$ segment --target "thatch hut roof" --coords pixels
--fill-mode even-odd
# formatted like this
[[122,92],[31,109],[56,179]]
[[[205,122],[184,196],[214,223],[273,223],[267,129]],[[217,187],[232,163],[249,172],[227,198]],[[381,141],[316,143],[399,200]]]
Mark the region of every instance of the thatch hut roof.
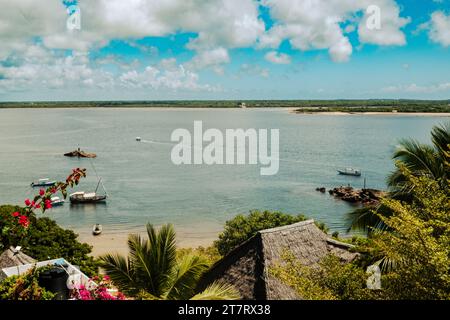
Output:
[[218,280],[234,285],[239,291],[243,299],[263,299],[276,300],[297,299],[301,298],[288,286],[282,283],[270,274],[269,269],[282,261],[281,256],[284,250],[288,249],[303,265],[310,266],[315,265],[328,254],[333,254],[341,258],[343,262],[350,262],[358,255],[347,250],[352,246],[332,239],[315,225],[314,220],[309,220],[290,225],[261,231],[255,236],[236,248],[211,268],[201,279],[199,289],[203,289],[211,283]]
[[9,249],[4,252],[0,255],[0,269],[12,267],[20,265],[35,263],[37,261],[25,254],[20,251],[15,250],[15,248],[11,247]]

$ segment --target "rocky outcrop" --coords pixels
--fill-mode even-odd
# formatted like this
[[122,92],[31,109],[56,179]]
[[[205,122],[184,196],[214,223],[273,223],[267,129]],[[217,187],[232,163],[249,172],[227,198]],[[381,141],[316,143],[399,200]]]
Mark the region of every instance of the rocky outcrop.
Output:
[[365,205],[372,205],[377,204],[380,200],[382,198],[387,194],[381,190],[371,189],[355,189],[352,187],[346,186],[342,186],[329,190],[329,194],[334,196],[344,201],[352,203],[361,203]]
[[69,157],[87,158],[96,158],[97,156],[96,154],[92,153],[88,153],[83,151],[79,149],[68,153],[65,153],[64,156]]

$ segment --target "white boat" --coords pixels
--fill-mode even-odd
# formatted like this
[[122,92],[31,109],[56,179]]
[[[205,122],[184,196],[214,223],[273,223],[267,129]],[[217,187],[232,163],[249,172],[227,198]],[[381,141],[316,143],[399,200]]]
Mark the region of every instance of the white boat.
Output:
[[94,203],[103,202],[107,199],[107,195],[99,195],[95,192],[87,193],[82,191],[80,192],[76,192],[70,195],[70,199],[71,203],[75,204]]
[[51,200],[52,207],[61,206],[65,203],[65,200],[63,199],[58,198],[60,197],[52,197]]
[[107,198],[107,195],[105,190],[105,194],[98,194],[97,191],[101,183],[101,186],[102,184],[104,191],[105,189],[101,180],[102,179],[100,179],[94,192],[90,192],[88,193],[83,191],[72,193],[70,196],[70,202],[73,204],[83,204],[94,203],[105,202]]
[[37,181],[35,181],[31,183],[31,187],[50,187],[55,185],[56,183],[56,181],[51,181],[47,178],[42,178],[44,179],[40,179]]
[[101,234],[102,232],[102,225],[100,224],[95,224],[93,227],[93,235],[95,235],[96,236]]
[[344,170],[337,170],[340,175],[354,176],[358,176],[357,177],[361,176],[361,171],[357,169],[351,168],[347,168]]

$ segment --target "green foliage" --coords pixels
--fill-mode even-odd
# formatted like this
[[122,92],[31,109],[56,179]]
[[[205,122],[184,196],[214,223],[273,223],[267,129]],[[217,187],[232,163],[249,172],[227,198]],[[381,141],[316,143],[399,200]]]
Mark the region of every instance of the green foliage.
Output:
[[311,300],[364,300],[376,298],[377,293],[366,288],[366,284],[367,276],[363,269],[353,263],[343,264],[338,257],[332,255],[326,256],[317,266],[309,267],[303,265],[288,251],[283,254],[283,264],[280,264],[270,269],[270,273],[286,284],[293,288],[302,299]]
[[39,274],[44,270],[34,268],[27,273],[23,275],[19,276],[13,276],[6,279],[0,282],[0,300],[51,300],[56,296],[52,293],[39,286],[38,281]]
[[[224,256],[227,254],[237,246],[254,236],[258,231],[271,228],[288,225],[298,222],[306,220],[306,217],[302,215],[295,216],[276,211],[277,212],[265,211],[262,212],[255,210],[250,212],[250,214],[246,216],[241,214],[226,222],[224,231],[219,235],[219,239],[213,244],[218,250],[220,254]],[[323,230],[325,225],[320,225]]]
[[114,283],[125,293],[140,299],[177,300],[189,299],[199,295],[206,294],[221,299],[229,300],[239,298],[236,290],[229,286],[224,287],[217,284],[202,293],[194,291],[202,274],[208,270],[209,264],[202,256],[191,254],[184,254],[178,255],[175,240],[176,236],[172,225],[163,225],[158,233],[152,225],[147,224],[147,240],[142,239],[139,235],[130,235],[128,240],[129,256],[125,257],[118,255],[108,254],[101,257],[101,266]]
[[[77,240],[77,236],[73,231],[64,229],[58,226],[56,222],[48,218],[36,218],[35,213],[29,216],[31,224],[25,237],[18,237],[14,234],[8,233],[0,235],[0,249],[4,250],[12,244],[17,244],[21,246],[24,253],[39,261],[60,258],[64,258],[69,262],[80,267],[81,271],[88,275],[93,275],[97,273],[98,267],[93,257],[90,257],[91,247],[87,244],[81,243]],[[9,215],[15,211],[21,212],[23,208],[12,206],[0,206],[0,229],[2,229],[2,222],[5,216]]]
[[442,189],[438,181],[425,176],[421,177],[415,177],[403,166],[402,172],[411,188],[412,203],[408,203],[397,200],[387,199],[382,202],[393,211],[392,216],[386,217],[380,215],[380,219],[389,227],[389,231],[379,231],[374,237],[374,251],[383,257],[382,262],[383,269],[387,272],[383,284],[388,295],[393,299],[450,299],[450,189]]
[[212,246],[208,247],[204,247],[200,246],[201,247],[193,248],[181,248],[177,249],[177,257],[180,258],[184,257],[186,255],[195,255],[200,256],[205,260],[209,267],[210,266],[211,266],[222,258],[216,247]]

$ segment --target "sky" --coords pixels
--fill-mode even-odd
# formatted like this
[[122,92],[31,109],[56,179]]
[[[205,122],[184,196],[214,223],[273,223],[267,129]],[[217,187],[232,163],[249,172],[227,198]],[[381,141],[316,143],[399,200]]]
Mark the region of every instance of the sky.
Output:
[[0,0],[0,101],[155,100],[187,100],[318,99],[385,99],[450,99],[450,0],[127,0]]

